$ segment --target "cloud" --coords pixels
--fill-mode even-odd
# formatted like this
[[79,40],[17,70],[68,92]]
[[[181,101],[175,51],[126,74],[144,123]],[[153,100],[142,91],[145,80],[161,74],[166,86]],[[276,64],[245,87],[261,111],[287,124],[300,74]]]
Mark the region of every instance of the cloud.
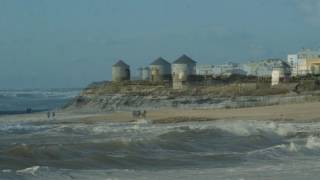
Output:
[[296,3],[300,11],[304,17],[306,21],[307,22],[314,25],[319,26],[320,26],[320,1],[318,0],[296,0]]

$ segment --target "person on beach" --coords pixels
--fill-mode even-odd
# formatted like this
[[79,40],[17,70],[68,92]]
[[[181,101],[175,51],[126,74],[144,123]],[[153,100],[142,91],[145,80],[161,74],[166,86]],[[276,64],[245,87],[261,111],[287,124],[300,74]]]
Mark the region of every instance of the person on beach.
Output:
[[55,112],[52,112],[52,117],[55,118],[56,114]]
[[145,109],[141,114],[141,118],[146,118],[147,114],[147,111]]
[[48,110],[47,115],[48,119],[50,119],[50,115],[51,115],[49,111]]

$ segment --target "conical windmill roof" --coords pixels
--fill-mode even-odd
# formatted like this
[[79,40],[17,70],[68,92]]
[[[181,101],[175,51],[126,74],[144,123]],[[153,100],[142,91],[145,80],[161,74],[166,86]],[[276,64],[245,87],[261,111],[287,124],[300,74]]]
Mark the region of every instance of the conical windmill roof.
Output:
[[189,57],[187,55],[183,55],[175,61],[174,60],[173,64],[196,64],[197,62],[193,60]]
[[113,67],[122,67],[129,68],[129,65],[124,62],[125,61],[120,60],[115,64],[114,63]]
[[170,63],[161,57],[160,57],[157,59],[152,63],[149,65],[162,65],[163,66],[170,65]]

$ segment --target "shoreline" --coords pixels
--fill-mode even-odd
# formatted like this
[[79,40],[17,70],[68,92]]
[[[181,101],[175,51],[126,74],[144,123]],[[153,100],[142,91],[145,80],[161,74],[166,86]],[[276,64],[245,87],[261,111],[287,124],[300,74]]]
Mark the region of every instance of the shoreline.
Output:
[[[253,120],[287,122],[311,122],[320,121],[320,111],[319,113],[320,102],[302,102],[304,103],[287,104],[267,106],[227,109],[189,109],[167,108],[160,108],[157,110],[151,110],[147,112],[146,120],[155,124],[164,123],[196,122],[212,121],[217,120]],[[126,111],[109,113],[105,112],[95,113],[77,113],[63,110],[56,113],[56,119],[50,121],[46,116],[46,112],[40,113],[17,115],[0,116],[0,122],[5,123],[9,123],[13,122],[20,123],[36,122],[41,123],[41,122],[62,123],[84,123],[86,124],[104,122],[117,122],[121,123],[136,122],[138,120],[132,117],[132,112]]]

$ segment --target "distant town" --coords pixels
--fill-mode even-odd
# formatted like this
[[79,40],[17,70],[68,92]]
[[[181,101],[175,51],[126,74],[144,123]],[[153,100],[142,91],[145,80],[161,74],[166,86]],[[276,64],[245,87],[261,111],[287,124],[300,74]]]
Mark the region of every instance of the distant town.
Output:
[[186,55],[183,55],[171,63],[164,58],[160,57],[152,62],[147,66],[138,69],[138,76],[132,76],[130,66],[120,59],[112,68],[112,82],[136,81],[161,82],[172,83],[173,89],[181,89],[191,84],[212,82],[213,80],[222,79],[227,79],[233,77],[241,77],[245,79],[253,79],[257,80],[262,79],[271,83],[271,86],[276,86],[283,82],[288,82],[294,79],[312,77],[320,74],[320,50],[307,49],[303,49],[295,54],[289,54],[287,60],[279,59],[269,59],[258,61],[253,61],[241,64],[231,62],[224,64],[217,65],[209,64],[201,64]]

